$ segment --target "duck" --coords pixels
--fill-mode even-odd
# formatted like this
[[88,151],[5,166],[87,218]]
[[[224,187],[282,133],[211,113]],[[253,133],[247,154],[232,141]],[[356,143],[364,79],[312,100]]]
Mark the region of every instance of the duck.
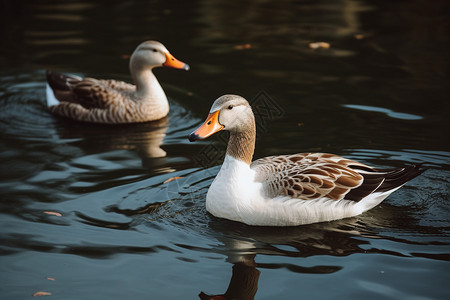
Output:
[[163,66],[186,70],[190,69],[189,65],[175,58],[162,43],[155,41],[145,41],[138,45],[130,57],[129,68],[134,84],[110,79],[106,80],[87,77],[83,78],[73,75],[67,75],[47,70],[46,75],[47,80],[46,91],[47,105],[49,110],[53,113],[60,116],[83,122],[110,124],[136,123],[153,121],[161,119],[167,116],[169,112],[169,104],[164,91],[152,71],[154,68]]
[[382,170],[373,168],[365,164],[333,154],[325,153],[305,153],[269,156],[252,161],[255,147],[256,133],[255,118],[251,107],[245,98],[237,95],[224,95],[215,100],[204,123],[189,135],[190,142],[204,139],[224,129],[230,133],[224,161],[219,171],[209,188],[206,197],[206,210],[214,216],[255,226],[295,226],[337,220],[357,216],[380,204],[383,200],[410,180],[421,174],[425,169],[419,164],[414,164],[400,168]]

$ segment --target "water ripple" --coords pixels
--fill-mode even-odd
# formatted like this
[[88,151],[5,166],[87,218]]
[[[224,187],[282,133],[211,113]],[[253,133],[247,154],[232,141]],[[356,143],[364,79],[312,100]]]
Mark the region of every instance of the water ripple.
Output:
[[383,113],[392,118],[408,120],[419,120],[423,119],[423,117],[416,115],[406,113],[396,112],[389,109],[379,107],[362,105],[356,105],[346,104],[348,105],[343,105],[344,107],[365,111],[369,111]]

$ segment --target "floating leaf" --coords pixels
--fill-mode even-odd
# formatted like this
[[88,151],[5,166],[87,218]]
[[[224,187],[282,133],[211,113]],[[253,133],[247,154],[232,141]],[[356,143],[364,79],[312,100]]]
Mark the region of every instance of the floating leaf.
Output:
[[183,178],[184,177],[180,177],[179,176],[175,177],[172,177],[164,181],[163,184],[176,180]]
[[53,294],[49,292],[39,291],[37,293],[36,291],[33,295],[33,297],[44,296],[48,296]]
[[50,211],[44,211],[45,214],[47,214],[60,217],[62,216],[62,214],[58,212]]
[[309,46],[311,49],[320,49],[318,48],[326,49],[330,48],[330,44],[326,42],[313,42],[315,43],[310,43]]
[[234,48],[236,50],[242,50],[249,49],[251,48],[251,44],[247,43],[248,44],[239,45],[235,45]]

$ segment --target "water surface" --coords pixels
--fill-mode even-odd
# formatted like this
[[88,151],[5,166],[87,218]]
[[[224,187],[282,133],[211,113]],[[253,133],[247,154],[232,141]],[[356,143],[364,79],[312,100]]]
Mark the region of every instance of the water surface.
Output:
[[[200,291],[210,295],[226,293],[246,299],[292,299],[447,299],[448,293],[450,249],[449,226],[450,162],[448,84],[448,6],[445,1],[339,1],[188,1],[132,1],[112,3],[108,1],[5,1],[1,10],[0,85],[0,262],[0,294],[4,299],[27,299],[40,290],[58,299],[197,299]],[[220,166],[225,135],[190,144],[186,136],[203,121],[214,99],[225,93],[237,93],[252,101],[261,113],[261,94],[274,115],[259,120],[255,157],[313,151],[336,153],[378,167],[397,167],[413,162],[425,164],[430,169],[387,198],[380,206],[355,218],[291,228],[259,228],[215,218],[204,210],[205,194]],[[49,69],[87,76],[130,80],[127,58],[139,42],[149,39],[162,41],[175,57],[192,65],[189,72],[161,68],[155,71],[171,102],[170,117],[154,123],[111,126],[79,123],[50,115],[45,106],[45,69]],[[310,49],[310,42],[329,42],[330,49]]]

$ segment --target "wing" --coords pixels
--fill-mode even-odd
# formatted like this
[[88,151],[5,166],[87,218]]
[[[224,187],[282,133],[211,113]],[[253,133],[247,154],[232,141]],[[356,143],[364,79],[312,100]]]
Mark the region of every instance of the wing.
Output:
[[[252,169],[256,171],[256,181],[263,183],[265,193],[270,197],[283,196],[289,196],[300,199],[311,200],[326,197],[336,200],[342,199],[352,190],[361,186],[364,181],[364,176],[358,171],[374,172],[375,170],[363,164],[331,154],[313,153],[302,154],[288,155],[267,157],[256,161],[251,165]],[[377,179],[373,178],[374,184],[377,184]]]
[[376,192],[384,192],[393,191],[426,170],[419,164],[412,165],[402,168],[387,170],[376,170],[364,164],[332,154],[314,153],[274,156],[259,159],[252,163],[251,167],[256,173],[255,180],[262,183],[267,196],[272,198],[278,196],[290,196],[298,199],[311,200],[325,197],[336,200],[344,199],[348,200],[359,201],[370,194]]
[[121,102],[126,98],[129,99],[131,94],[135,87],[124,82],[112,80],[99,80],[92,78],[85,78],[73,86],[73,92],[76,100],[79,104],[88,109],[95,108],[103,109],[113,104],[116,105]]
[[128,99],[135,89],[133,85],[124,82],[112,80],[100,80],[92,78],[80,78],[76,76],[70,76],[54,72],[47,71],[47,80],[55,95],[56,99],[62,102],[76,103],[87,109],[97,108],[102,109],[106,108],[113,103],[116,103],[121,101],[128,96]]

